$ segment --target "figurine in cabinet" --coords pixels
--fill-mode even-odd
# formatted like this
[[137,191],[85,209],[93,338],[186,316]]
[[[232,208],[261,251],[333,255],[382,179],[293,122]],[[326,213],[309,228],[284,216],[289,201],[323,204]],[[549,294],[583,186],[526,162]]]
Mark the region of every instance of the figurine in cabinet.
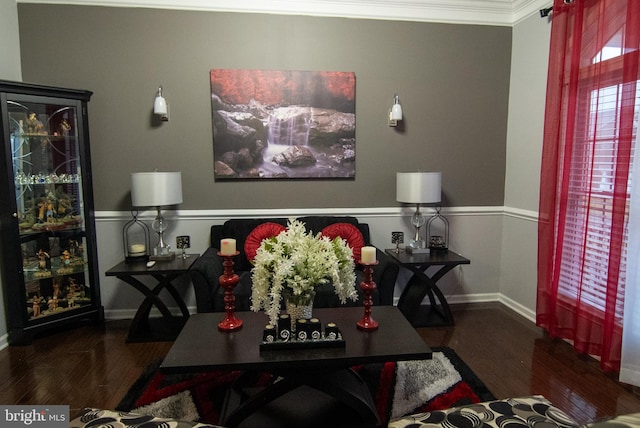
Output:
[[41,201],[39,202],[38,203],[38,220],[39,222],[43,222],[45,217],[45,208],[46,206],[45,201]]
[[49,309],[52,312],[54,312],[58,310],[58,300],[57,296],[53,296],[53,298],[49,299],[48,303]]
[[58,216],[63,217],[69,212],[70,212],[72,207],[72,203],[71,199],[68,195],[64,194],[62,194],[62,196],[58,198],[58,206],[57,210]]
[[61,135],[65,136],[69,135],[70,132],[72,128],[70,123],[65,119],[64,118],[60,124],[60,131],[59,131]]
[[40,304],[41,300],[39,296],[34,296],[32,300],[32,308],[33,312],[32,317],[36,317],[40,315]]
[[57,299],[60,293],[60,281],[59,279],[55,279],[53,283],[53,297]]
[[50,257],[48,253],[42,249],[39,249],[36,255],[38,262],[38,271],[34,275],[37,277],[46,277],[51,276],[51,272],[48,270],[48,266]]
[[46,204],[46,219],[47,223],[53,223],[55,220],[55,211],[54,209],[55,207],[53,198],[50,195],[47,199]]
[[73,294],[74,295],[79,291],[78,287],[74,278],[69,278],[69,292]]
[[38,262],[38,266],[40,270],[46,270],[47,268],[47,262],[49,258],[49,254],[42,249],[39,249],[37,254]]
[[42,133],[44,128],[42,123],[37,119],[36,113],[30,112],[27,119],[26,124],[26,128],[27,134],[34,135]]
[[63,250],[61,256],[60,254],[60,259],[62,263],[62,265],[57,271],[58,274],[64,274],[71,273],[73,272],[73,268],[71,265],[71,259],[70,252],[67,250]]
[[74,295],[70,288],[69,291],[67,294],[67,308],[70,309],[74,307],[75,307]]
[[29,229],[35,224],[35,216],[30,212],[28,212],[26,213],[20,217],[21,222],[20,220],[19,226],[20,230],[24,230]]
[[79,245],[77,240],[73,239],[70,239],[68,243],[69,247],[70,256],[75,258],[78,252]]

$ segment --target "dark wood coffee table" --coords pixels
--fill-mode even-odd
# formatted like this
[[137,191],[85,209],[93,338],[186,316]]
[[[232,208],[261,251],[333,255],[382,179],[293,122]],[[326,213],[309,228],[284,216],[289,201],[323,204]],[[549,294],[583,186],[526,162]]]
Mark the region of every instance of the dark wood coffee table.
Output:
[[314,309],[313,315],[324,323],[335,322],[341,330],[346,346],[342,348],[320,348],[259,351],[263,330],[269,319],[264,313],[238,312],[236,316],[244,322],[242,328],[232,332],[220,332],[216,326],[225,315],[221,313],[195,314],[191,316],[161,365],[160,370],[165,373],[191,373],[218,370],[234,370],[267,372],[283,377],[279,381],[245,400],[238,394],[229,398],[224,408],[220,424],[226,426],[237,426],[246,418],[281,396],[303,385],[322,391],[358,413],[363,424],[376,425],[380,420],[367,388],[357,374],[349,369],[354,365],[392,361],[419,360],[431,358],[431,350],[399,310],[393,306],[381,306],[372,308],[372,317],[379,322],[379,330],[368,332],[359,330],[355,324],[363,317],[363,307],[345,308]]

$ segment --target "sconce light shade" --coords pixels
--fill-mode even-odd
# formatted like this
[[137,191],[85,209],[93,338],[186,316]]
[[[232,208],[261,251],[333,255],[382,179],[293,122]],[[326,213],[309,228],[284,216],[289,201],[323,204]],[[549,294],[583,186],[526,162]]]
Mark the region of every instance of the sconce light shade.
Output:
[[161,121],[168,121],[168,108],[167,103],[165,99],[162,94],[162,88],[161,85],[158,89],[158,92],[154,102],[154,114],[159,115]]
[[441,201],[441,172],[406,172],[404,173],[397,173],[396,186],[397,184],[396,194],[396,198],[398,202],[418,204],[437,203]]
[[398,121],[402,120],[403,113],[401,104],[399,103],[399,99],[398,95],[394,95],[394,103],[392,107],[389,111],[389,118],[388,125],[394,127],[398,126]]
[[396,120],[402,120],[402,107],[400,103],[399,104],[399,99],[398,95],[395,95],[394,99],[394,103],[392,107],[391,114],[391,119]]
[[131,174],[131,190],[132,206],[137,207],[161,207],[179,204],[183,202],[182,193],[182,189],[181,172],[157,172],[143,172]]

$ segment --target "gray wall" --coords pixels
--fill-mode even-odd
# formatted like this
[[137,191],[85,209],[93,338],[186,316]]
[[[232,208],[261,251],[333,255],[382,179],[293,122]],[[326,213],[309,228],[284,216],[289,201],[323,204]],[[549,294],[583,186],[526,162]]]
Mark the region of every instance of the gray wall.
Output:
[[547,75],[551,26],[549,19],[543,19],[535,15],[513,26],[512,72],[510,92],[505,191],[505,205],[509,211],[503,222],[502,259],[500,277],[500,290],[504,298],[530,309],[535,314],[537,279],[537,229],[540,171],[543,135]]
[[18,24],[18,14],[16,0],[2,0],[0,4],[0,79],[8,80],[21,81],[21,76],[20,50]]
[[535,15],[513,26],[512,73],[510,87],[509,116],[507,139],[507,162],[505,190],[505,206],[534,211],[538,211],[540,175],[546,91],[551,24],[550,19],[543,19]]
[[[180,209],[246,209],[257,208],[376,207],[395,206],[395,171],[436,170],[443,171],[443,190],[447,206],[503,206],[511,48],[511,28],[501,27],[288,16],[37,4],[19,4],[18,8],[23,77],[25,81],[92,90],[90,118],[96,210],[128,210],[129,173],[157,169],[183,171],[184,202]],[[214,182],[209,74],[211,68],[285,69],[354,71],[356,75],[357,159],[355,180]],[[154,129],[150,117],[157,85],[163,85],[170,108],[170,122]],[[394,92],[400,95],[405,117],[404,133],[388,127],[385,120]]]

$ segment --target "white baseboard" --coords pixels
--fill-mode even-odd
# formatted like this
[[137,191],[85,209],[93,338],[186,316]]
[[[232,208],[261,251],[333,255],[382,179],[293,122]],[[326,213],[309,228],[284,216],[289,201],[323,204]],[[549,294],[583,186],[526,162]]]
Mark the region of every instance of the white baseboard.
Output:
[[517,313],[525,318],[535,324],[536,320],[536,315],[535,311],[528,308],[509,298],[502,294],[499,294],[500,298],[499,299],[500,302]]
[[496,302],[500,300],[500,293],[485,293],[481,294],[475,294],[453,295],[448,297],[446,301],[450,304],[476,303]]

